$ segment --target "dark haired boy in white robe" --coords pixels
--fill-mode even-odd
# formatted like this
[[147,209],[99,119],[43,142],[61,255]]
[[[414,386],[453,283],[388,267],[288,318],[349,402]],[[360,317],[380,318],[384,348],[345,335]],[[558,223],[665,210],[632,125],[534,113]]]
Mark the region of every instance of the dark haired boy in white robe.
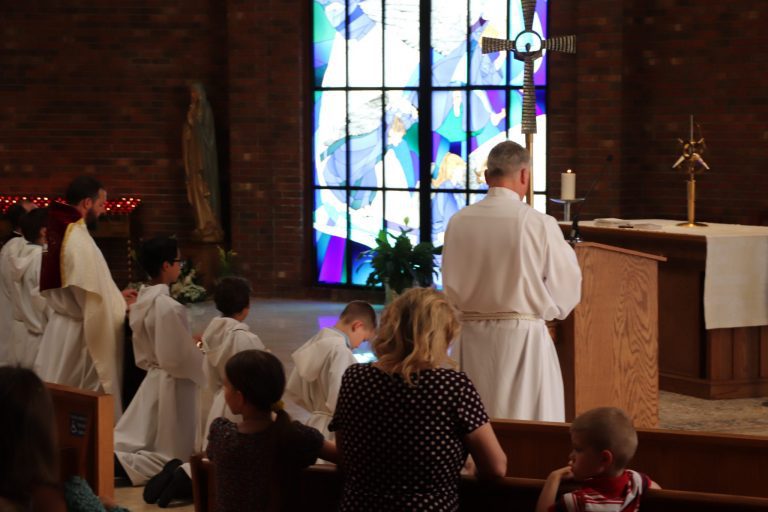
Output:
[[137,366],[148,371],[132,401],[115,428],[115,455],[133,485],[141,485],[161,471],[166,463],[174,459],[186,460],[194,453],[196,424],[198,413],[198,389],[206,383],[203,371],[203,354],[198,348],[189,327],[186,308],[170,296],[169,285],[177,280],[180,273],[180,260],[178,256],[172,262],[163,261],[157,275],[153,276],[153,285],[141,288],[136,302],[130,310],[130,324],[133,331],[134,352]]

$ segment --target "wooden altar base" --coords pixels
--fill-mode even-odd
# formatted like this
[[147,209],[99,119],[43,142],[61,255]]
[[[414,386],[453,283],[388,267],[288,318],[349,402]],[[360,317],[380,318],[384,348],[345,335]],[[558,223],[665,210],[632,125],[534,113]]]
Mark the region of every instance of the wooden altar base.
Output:
[[[745,327],[726,329],[705,329],[703,302],[707,247],[705,237],[658,232],[581,226],[580,230],[583,240],[617,246],[667,257],[667,262],[659,264],[658,296],[659,308],[659,387],[663,390],[709,399],[740,398],[768,396],[768,326]],[[570,225],[560,224],[566,237],[570,231]]]
[[660,385],[661,389],[704,398],[718,399],[768,396],[768,326],[706,330],[705,358],[703,372],[708,378],[698,378],[667,372],[660,372]]

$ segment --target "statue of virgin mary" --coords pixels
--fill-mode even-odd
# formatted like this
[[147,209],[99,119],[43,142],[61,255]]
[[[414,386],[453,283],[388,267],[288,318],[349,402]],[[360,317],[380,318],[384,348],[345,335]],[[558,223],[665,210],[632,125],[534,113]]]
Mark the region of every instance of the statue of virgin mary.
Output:
[[213,115],[202,84],[198,82],[194,82],[189,85],[191,101],[183,129],[183,152],[188,200],[193,208],[195,220],[195,239],[208,242],[221,242],[223,238],[223,231],[221,227],[219,179]]

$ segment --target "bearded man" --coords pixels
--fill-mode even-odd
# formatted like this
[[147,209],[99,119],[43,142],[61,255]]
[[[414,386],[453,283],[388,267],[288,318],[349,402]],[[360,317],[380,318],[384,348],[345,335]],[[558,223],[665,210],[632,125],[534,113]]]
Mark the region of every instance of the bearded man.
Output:
[[105,212],[107,192],[98,180],[88,176],[81,176],[72,181],[65,194],[66,204],[55,202],[49,208],[47,231],[48,251],[43,255],[40,280],[40,289],[52,311],[43,335],[34,368],[43,380],[93,391],[103,391],[114,395],[116,420],[122,412],[121,393],[123,341],[123,328],[127,307],[135,301],[136,291],[130,290],[120,291],[114,282],[103,255],[90,234],[89,228],[94,229],[100,216]]

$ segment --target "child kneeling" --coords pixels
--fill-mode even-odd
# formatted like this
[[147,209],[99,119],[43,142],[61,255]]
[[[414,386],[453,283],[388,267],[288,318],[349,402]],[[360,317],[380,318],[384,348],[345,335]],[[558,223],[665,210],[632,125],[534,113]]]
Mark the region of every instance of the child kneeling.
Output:
[[285,387],[285,376],[282,364],[273,354],[259,350],[247,350],[230,357],[225,368],[224,395],[231,412],[242,415],[242,422],[235,423],[225,418],[218,418],[212,423],[208,438],[207,455],[215,465],[217,507],[218,511],[281,510],[291,493],[289,489],[296,473],[314,462],[319,456],[327,460],[336,461],[335,444],[324,440],[322,434],[315,429],[293,421],[283,409],[280,401]]
[[[635,453],[638,444],[637,435],[630,418],[621,409],[610,407],[591,409],[577,417],[571,425],[572,448],[569,465],[554,471],[547,478],[537,504],[537,512],[600,510],[605,512],[634,511],[639,510],[641,495],[649,488],[660,488],[648,476],[625,468]],[[580,489],[563,495],[556,503],[556,493],[562,480],[574,480],[582,484]]]
[[377,321],[375,311],[369,303],[362,301],[352,301],[344,309],[334,327],[322,329],[291,355],[296,366],[287,382],[287,394],[312,414],[305,423],[317,429],[329,440],[334,440],[334,434],[327,428],[334,414],[343,375],[348,367],[357,363],[352,351],[374,335]]

